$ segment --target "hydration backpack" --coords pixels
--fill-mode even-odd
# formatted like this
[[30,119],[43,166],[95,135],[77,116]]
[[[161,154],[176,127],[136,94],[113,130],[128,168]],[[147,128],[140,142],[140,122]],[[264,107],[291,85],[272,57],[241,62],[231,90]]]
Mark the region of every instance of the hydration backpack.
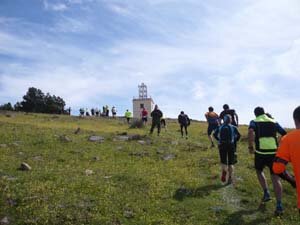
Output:
[[229,125],[222,125],[219,129],[219,135],[220,143],[225,143],[227,144],[234,143],[234,127]]

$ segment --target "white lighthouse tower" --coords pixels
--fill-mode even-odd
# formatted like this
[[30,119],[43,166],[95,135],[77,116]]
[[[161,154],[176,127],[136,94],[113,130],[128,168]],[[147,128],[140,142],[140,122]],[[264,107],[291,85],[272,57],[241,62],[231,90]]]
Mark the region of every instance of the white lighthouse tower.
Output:
[[148,97],[147,88],[147,86],[143,83],[140,85],[138,85],[139,97],[137,98],[133,98],[133,117],[135,118],[139,118],[142,110],[144,107],[148,112],[150,114],[154,107],[154,103],[151,97]]

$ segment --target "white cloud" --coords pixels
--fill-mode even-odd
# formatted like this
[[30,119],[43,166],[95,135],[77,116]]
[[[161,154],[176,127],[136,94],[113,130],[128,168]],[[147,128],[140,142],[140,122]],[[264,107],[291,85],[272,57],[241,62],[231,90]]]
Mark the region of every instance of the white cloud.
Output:
[[275,72],[287,78],[296,78],[300,79],[300,69],[299,65],[300,61],[300,39],[294,41],[288,49],[281,54],[276,55],[273,62],[274,66],[273,68],[274,72],[275,74]]
[[263,80],[254,80],[247,86],[246,87],[251,93],[258,96],[262,96],[262,94],[265,94],[268,87],[266,85]]
[[194,99],[199,100],[203,99],[206,95],[205,84],[203,82],[199,81],[198,81],[194,83],[192,89],[192,94],[194,95],[192,95]]
[[93,28],[92,24],[87,21],[86,19],[80,18],[75,18],[64,16],[63,15],[55,25],[55,27],[51,29],[51,30],[55,32],[74,33],[82,33],[89,32],[93,30]]
[[131,12],[126,5],[122,4],[110,3],[107,5],[109,9],[113,11],[115,13],[126,16],[126,15],[130,15],[131,13]]
[[67,5],[61,2],[55,3],[49,3],[48,0],[44,0],[43,2],[45,10],[60,11],[64,11],[68,9]]

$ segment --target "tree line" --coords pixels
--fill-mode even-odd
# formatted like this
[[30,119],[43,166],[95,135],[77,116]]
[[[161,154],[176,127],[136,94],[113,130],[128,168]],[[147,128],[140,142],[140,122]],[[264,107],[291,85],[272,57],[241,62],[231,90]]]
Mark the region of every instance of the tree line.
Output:
[[17,102],[14,106],[9,102],[0,106],[0,110],[15,111],[33,112],[38,113],[42,113],[61,114],[66,113],[65,106],[65,102],[61,97],[53,95],[50,95],[50,93],[44,94],[41,90],[34,87],[30,87],[27,92],[23,97],[23,99],[21,102]]

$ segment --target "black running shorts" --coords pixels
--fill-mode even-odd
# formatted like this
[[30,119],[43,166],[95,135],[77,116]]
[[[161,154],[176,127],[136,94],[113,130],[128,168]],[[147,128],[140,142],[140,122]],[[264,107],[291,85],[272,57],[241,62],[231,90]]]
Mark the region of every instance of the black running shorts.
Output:
[[215,129],[218,128],[218,124],[210,124],[208,125],[207,134],[210,136]]
[[259,171],[263,171],[264,168],[267,167],[269,168],[271,174],[273,174],[273,172],[272,167],[275,156],[275,154],[267,155],[256,153],[255,154],[255,169]]
[[236,145],[228,143],[230,144],[220,144],[219,147],[220,161],[222,164],[229,165],[233,165],[237,162],[235,154],[235,146]]

